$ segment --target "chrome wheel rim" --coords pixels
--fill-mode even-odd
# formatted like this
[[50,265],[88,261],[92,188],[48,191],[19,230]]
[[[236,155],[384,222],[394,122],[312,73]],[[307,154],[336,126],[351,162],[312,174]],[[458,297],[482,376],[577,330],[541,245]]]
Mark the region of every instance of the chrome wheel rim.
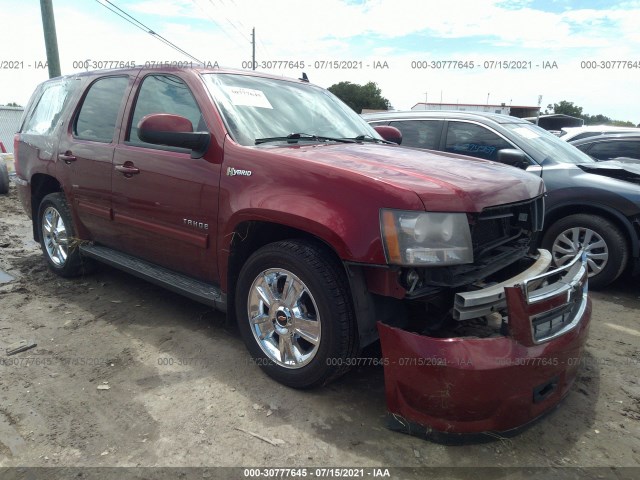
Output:
[[303,368],[314,358],[319,348],[321,336],[321,319],[315,300],[308,287],[293,273],[283,269],[272,268],[264,271],[254,279],[249,292],[247,308],[251,329],[257,343],[270,360],[280,366],[291,369]]
[[44,241],[44,245],[48,255],[52,262],[57,266],[63,266],[67,260],[68,256],[68,239],[66,227],[58,211],[53,207],[47,207],[42,217],[42,232]]
[[555,265],[559,267],[564,265],[576,255],[582,246],[587,254],[588,276],[592,277],[602,272],[608,262],[609,256],[608,247],[602,236],[595,231],[587,228],[579,227],[574,227],[564,231],[556,238],[552,247],[552,253]]

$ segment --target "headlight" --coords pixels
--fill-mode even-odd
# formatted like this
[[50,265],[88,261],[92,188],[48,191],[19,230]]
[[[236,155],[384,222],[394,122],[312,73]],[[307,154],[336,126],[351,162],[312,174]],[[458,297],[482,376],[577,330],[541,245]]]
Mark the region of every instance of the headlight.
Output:
[[473,251],[470,230],[466,214],[462,213],[442,213],[407,211],[382,209],[380,218],[382,235],[387,263],[401,265],[430,265],[435,266],[465,264],[473,262]]

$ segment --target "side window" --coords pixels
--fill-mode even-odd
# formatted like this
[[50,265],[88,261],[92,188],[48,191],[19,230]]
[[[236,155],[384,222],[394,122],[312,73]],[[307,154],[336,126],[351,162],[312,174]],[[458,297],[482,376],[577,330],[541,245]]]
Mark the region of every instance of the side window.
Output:
[[448,127],[445,150],[448,152],[462,154],[495,161],[499,150],[507,148],[513,148],[508,142],[486,128],[475,124],[460,122],[449,122]]
[[90,86],[74,125],[73,133],[76,138],[100,142],[109,143],[113,140],[117,118],[128,83],[128,77],[106,77],[95,82]]
[[60,115],[70,91],[65,83],[60,82],[45,86],[42,94],[30,117],[23,128],[22,133],[46,135],[52,133]]
[[640,159],[640,142],[624,141],[617,141],[613,142],[595,143],[588,153],[593,157],[599,160],[606,160],[618,157],[627,157]]
[[426,149],[439,149],[443,122],[438,120],[409,120],[405,121],[394,121],[389,124],[402,132],[402,146],[412,147]]
[[580,134],[579,134],[571,138],[569,141],[575,141],[581,139],[599,135],[602,133],[600,132],[585,132]]
[[191,92],[187,86],[180,78],[168,75],[149,75],[143,81],[139,91],[127,137],[128,141],[138,144],[147,144],[139,139],[137,131],[137,125],[144,116],[154,113],[166,113],[180,115],[190,120],[194,131],[201,131],[206,129],[200,110]]
[[590,143],[585,143],[587,144],[577,145],[573,145],[577,148],[583,152],[589,154],[589,149],[594,145]]

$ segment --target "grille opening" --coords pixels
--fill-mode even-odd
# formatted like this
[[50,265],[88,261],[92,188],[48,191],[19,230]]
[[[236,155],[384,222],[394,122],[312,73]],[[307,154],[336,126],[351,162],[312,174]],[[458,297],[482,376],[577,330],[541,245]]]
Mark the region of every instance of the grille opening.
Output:
[[475,260],[481,260],[490,255],[498,247],[511,245],[526,237],[532,232],[536,230],[536,226],[539,224],[537,216],[540,210],[536,204],[541,199],[535,199],[514,204],[486,208],[476,218],[471,227],[472,241]]

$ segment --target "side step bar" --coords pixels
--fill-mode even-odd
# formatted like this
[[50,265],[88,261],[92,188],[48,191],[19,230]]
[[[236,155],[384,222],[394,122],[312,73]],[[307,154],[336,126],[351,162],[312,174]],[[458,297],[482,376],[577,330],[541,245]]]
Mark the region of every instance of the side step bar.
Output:
[[83,256],[95,259],[155,284],[163,287],[192,299],[214,307],[219,310],[226,312],[226,295],[216,286],[193,279],[187,276],[110,248],[96,245],[87,244],[79,246]]

